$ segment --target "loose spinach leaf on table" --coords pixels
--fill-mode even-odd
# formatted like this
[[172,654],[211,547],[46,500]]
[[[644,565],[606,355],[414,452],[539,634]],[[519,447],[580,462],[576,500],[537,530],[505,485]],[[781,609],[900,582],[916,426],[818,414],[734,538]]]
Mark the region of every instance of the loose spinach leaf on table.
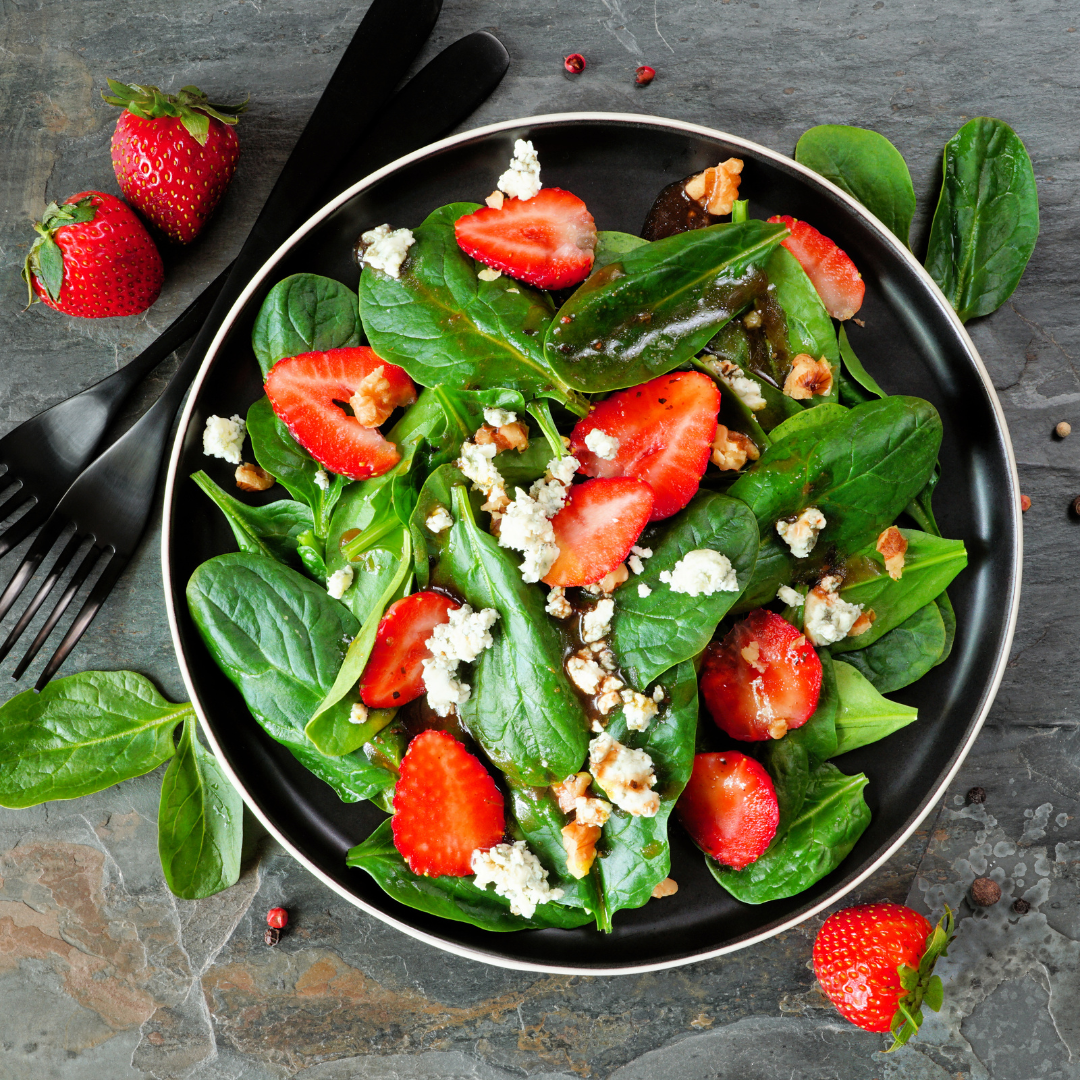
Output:
[[786,819],[782,815],[777,833],[767,850],[757,861],[739,871],[721,866],[707,855],[706,864],[716,880],[736,899],[746,904],[759,904],[796,895],[809,887],[836,868],[848,854],[870,822],[870,812],[861,793],[869,780],[863,773],[848,777],[828,762],[817,765],[810,773],[803,802],[797,814]]
[[[346,643],[356,636],[360,624],[343,604],[330,598],[323,589],[299,573],[259,555],[239,553],[215,557],[197,568],[187,586],[188,606],[207,648],[225,675],[236,685],[255,719],[271,738],[285,746],[305,767],[331,786],[346,803],[367,799],[394,782],[395,774],[370,762],[360,751],[333,758],[320,753],[303,732],[306,724],[334,682],[344,656]],[[352,694],[334,707],[348,713],[356,698]]]
[[289,276],[276,284],[267,295],[256,318],[252,331],[252,346],[264,377],[278,360],[308,352],[355,346],[361,342],[357,295],[341,282],[315,274],[302,273]]
[[174,704],[163,698],[146,678],[131,671],[88,671],[51,681],[40,693],[28,689],[0,706],[0,805],[19,809],[47,801],[82,797],[153,770],[174,755],[173,733],[177,725],[194,714],[190,703]]
[[158,852],[166,881],[173,894],[186,899],[197,899],[210,896],[234,884],[239,878],[243,832],[243,802],[213,755],[203,748],[198,739],[194,717],[189,715],[184,721],[180,740],[162,782],[158,822]]
[[566,384],[587,392],[604,392],[632,386],[662,374],[691,359],[733,315],[744,307],[761,284],[761,268],[787,232],[785,226],[750,220],[740,224],[724,224],[674,235],[625,252],[620,259],[594,272],[565,303],[549,326],[544,348],[549,366]]
[[902,156],[887,138],[872,130],[844,125],[820,125],[810,129],[797,141],[795,160],[823,176],[864,205],[907,246],[916,205],[916,197],[908,168]]
[[478,527],[464,486],[455,486],[450,510],[455,520],[445,552],[435,571],[435,582],[453,587],[477,610],[493,607],[501,617],[492,629],[494,645],[480,654],[469,680],[473,695],[459,710],[461,718],[493,763],[515,784],[544,786],[559,782],[582,766],[588,745],[588,721],[563,666],[563,637],[544,612],[545,598],[541,589],[523,582],[516,555],[499,546],[496,540]]
[[[612,623],[612,646],[635,687],[643,688],[666,670],[699,653],[752,577],[758,549],[758,526],[753,514],[742,502],[711,492],[700,492],[679,514],[646,530],[638,543],[652,548],[654,555],[645,562],[641,576],[633,575],[614,592],[615,614]],[[659,579],[660,572],[671,571],[681,558],[697,549],[714,549],[729,558],[735,570],[740,590],[690,598],[674,591]],[[637,586],[643,582],[652,590],[650,596],[640,597]]]
[[310,508],[302,501],[285,499],[260,506],[251,506],[233,497],[223,490],[201,469],[191,477],[200,488],[222,511],[241,550],[261,554],[289,565],[298,564],[297,550],[302,534],[313,529],[313,520]]
[[773,534],[776,521],[816,505],[828,521],[818,540],[818,545],[836,544],[841,551],[854,551],[876,539],[925,483],[935,464],[942,433],[941,421],[934,406],[922,399],[896,396],[859,405],[828,425],[801,430],[769,447],[751,472],[746,473],[729,488],[729,494],[746,502],[755,513],[763,536]]
[[838,335],[839,352],[844,369],[863,391],[874,397],[883,398],[888,396],[866,370],[852,348],[845,327],[841,325]]
[[647,243],[644,239],[636,235],[615,231],[602,231],[598,231],[592,272],[620,259],[628,252]]
[[918,716],[916,708],[891,701],[883,697],[857,669],[837,659],[834,663],[839,699],[839,708],[836,719],[837,747],[836,756],[875,742],[915,721]]
[[977,117],[965,123],[944,148],[942,186],[929,237],[926,267],[963,321],[995,311],[1014,292],[1035,246],[1039,229],[1038,198],[1033,166],[1022,141],[1008,125],[997,119]]
[[346,865],[365,870],[388,895],[405,906],[454,921],[463,922],[491,931],[501,932],[555,927],[572,928],[593,921],[588,911],[551,902],[539,905],[531,919],[511,914],[509,901],[490,889],[476,887],[473,877],[427,876],[413,874],[393,844],[391,822],[387,819],[363,842],[349,851]]
[[379,356],[404,368],[414,380],[426,386],[448,385],[461,390],[508,388],[532,397],[552,396],[581,411],[585,404],[550,367],[543,353],[543,335],[555,309],[546,294],[504,276],[490,282],[478,279],[478,264],[458,247],[454,231],[455,220],[478,209],[473,203],[456,203],[436,209],[414,232],[415,240],[399,280],[368,266],[362,272],[360,286],[360,313],[366,337]]
[[869,646],[844,653],[844,661],[859,671],[881,694],[892,692],[917,681],[937,664],[946,644],[946,631],[941,610],[935,600],[916,611]]

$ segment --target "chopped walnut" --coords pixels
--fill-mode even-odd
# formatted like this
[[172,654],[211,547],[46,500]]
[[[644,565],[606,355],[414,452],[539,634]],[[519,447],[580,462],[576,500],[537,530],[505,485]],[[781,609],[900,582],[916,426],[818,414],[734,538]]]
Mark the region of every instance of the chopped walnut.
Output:
[[743,167],[743,161],[737,158],[729,158],[716,166],[707,169],[691,178],[685,185],[684,189],[687,195],[705,207],[708,213],[715,215],[726,215],[731,213],[734,203],[738,196],[740,177]]
[[711,445],[711,462],[720,469],[727,471],[737,471],[743,468],[748,460],[758,460],[760,456],[758,448],[750,438],[741,432],[730,430],[724,425],[718,423],[716,434]]
[[784,382],[783,393],[796,400],[806,400],[815,395],[827,395],[832,389],[832,370],[824,355],[820,360],[815,360],[807,354],[801,353],[794,358],[791,369]]
[[567,857],[567,869],[571,876],[578,879],[584,878],[589,872],[596,857],[596,844],[601,834],[601,830],[598,826],[581,824],[575,821],[565,825],[562,829],[563,844]]
[[503,191],[496,190],[486,197],[485,202],[488,207],[498,210],[502,209],[505,198]]
[[610,803],[600,798],[582,796],[576,799],[574,809],[576,822],[583,825],[603,826],[609,819],[612,807]]
[[756,639],[752,639],[746,646],[741,649],[741,656],[751,668],[763,673],[767,668],[767,664],[760,658],[760,648],[759,643]]
[[584,797],[591,783],[592,778],[589,772],[583,771],[569,776],[559,784],[552,786],[552,792],[556,797],[560,810],[565,813],[572,813],[576,808],[576,799]]
[[622,563],[599,581],[587,587],[587,591],[593,595],[607,595],[611,593],[628,579],[629,573],[626,563]]
[[244,491],[252,492],[268,490],[275,482],[275,478],[269,473],[256,464],[243,462],[235,469],[235,480],[237,487]]
[[885,568],[893,580],[900,580],[905,563],[905,556],[908,544],[898,528],[894,526],[890,526],[879,535],[876,545],[876,549],[884,558]]
[[657,899],[675,895],[679,889],[676,881],[669,876],[656,885],[651,893],[652,899]]
[[522,451],[528,448],[529,442],[527,428],[521,423],[516,421],[501,426],[497,429],[487,424],[482,425],[474,434],[473,441],[479,445],[495,444],[496,454],[512,448]]
[[861,613],[848,632],[848,637],[856,637],[870,630],[873,622],[876,616],[874,611],[872,610]]
[[368,428],[376,427],[385,422],[397,406],[411,403],[415,396],[410,388],[394,390],[385,376],[385,366],[380,365],[361,380],[351,398],[349,403],[355,417],[361,426]]

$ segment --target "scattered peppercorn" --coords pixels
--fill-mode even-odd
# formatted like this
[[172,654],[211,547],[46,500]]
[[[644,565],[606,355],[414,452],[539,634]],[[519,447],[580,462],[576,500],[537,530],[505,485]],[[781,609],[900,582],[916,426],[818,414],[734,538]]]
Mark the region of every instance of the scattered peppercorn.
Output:
[[1022,512],[1029,510],[1032,504],[1031,499],[1026,495],[1022,494],[1020,498],[1020,503]]
[[1075,515],[1080,516],[1080,497],[1078,497],[1073,500],[1071,506],[1072,511]]
[[1031,911],[1031,903],[1022,898],[1017,898],[1012,905],[1012,910],[1017,914],[1024,915]]
[[268,928],[264,935],[264,943],[268,946],[275,946],[279,943],[281,934],[279,929],[274,928]]
[[1064,439],[1071,434],[1071,425],[1066,421],[1060,421],[1055,427],[1055,434],[1060,438]]
[[288,912],[283,907],[276,907],[269,910],[266,917],[266,920],[269,927],[280,930],[284,928],[288,922]]
[[975,786],[967,792],[966,799],[969,804],[980,804],[986,801],[986,791],[981,787]]
[[564,67],[567,72],[576,75],[582,73],[586,66],[586,61],[582,54],[575,53],[569,55],[564,58]]
[[644,65],[638,67],[635,72],[635,81],[638,85],[645,86],[652,82],[656,74],[655,70],[651,66]]
[[997,903],[1001,897],[1001,888],[995,881],[986,877],[978,877],[972,884],[970,891],[970,896],[973,903],[982,907],[988,907]]

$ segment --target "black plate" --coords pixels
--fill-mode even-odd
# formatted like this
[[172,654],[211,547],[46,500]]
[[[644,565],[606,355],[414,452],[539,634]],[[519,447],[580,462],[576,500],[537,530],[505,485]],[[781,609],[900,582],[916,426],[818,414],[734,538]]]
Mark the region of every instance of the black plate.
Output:
[[[504,966],[563,971],[619,972],[670,966],[726,952],[779,932],[838,899],[882,863],[936,803],[973,741],[996,692],[1011,641],[1019,590],[1020,544],[1017,483],[1010,441],[996,396],[974,346],[929,277],[890,233],[839,191],[780,155],[717,131],[649,117],[573,114],[506,123],[450,138],[381,171],[315,217],[282,248],[234,309],[224,338],[207,360],[183,418],[170,464],[163,542],[166,595],[179,662],[210,741],[250,805],[281,841],[326,883],[367,911],[442,948]],[[201,453],[201,434],[207,415],[243,413],[262,392],[260,374],[249,344],[251,326],[265,292],[282,276],[303,270],[325,274],[357,287],[358,272],[350,254],[358,233],[377,224],[415,225],[439,205],[458,200],[480,201],[493,189],[518,137],[531,138],[539,151],[545,185],[568,188],[586,201],[599,227],[636,233],[661,187],[734,154],[745,161],[741,192],[750,198],[752,216],[788,213],[818,226],[852,256],[867,283],[863,329],[851,327],[852,345],[886,390],[931,399],[943,416],[942,477],[935,504],[943,534],[966,541],[970,565],[950,589],[960,626],[951,659],[895,697],[921,709],[918,723],[836,762],[844,772],[866,771],[873,821],[839,869],[796,898],[751,907],[733,900],[710,878],[701,856],[677,827],[672,829],[672,875],[680,885],[677,896],[617,914],[611,935],[587,929],[497,934],[415,912],[388,898],[364,872],[345,868],[346,850],[369,834],[384,815],[370,804],[346,805],[263,733],[207,653],[186,611],[183,588],[197,564],[235,547],[223,517],[187,478],[201,467],[231,490],[231,468]]]

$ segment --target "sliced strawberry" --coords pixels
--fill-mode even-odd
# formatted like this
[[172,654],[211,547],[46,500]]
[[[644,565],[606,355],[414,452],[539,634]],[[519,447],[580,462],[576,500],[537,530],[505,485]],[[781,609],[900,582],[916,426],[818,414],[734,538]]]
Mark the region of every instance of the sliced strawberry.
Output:
[[560,289],[578,284],[587,277],[592,267],[596,242],[595,223],[584,202],[572,194],[557,188],[543,188],[531,199],[506,198],[500,208],[484,207],[456,221],[455,234],[460,248],[474,258],[519,280],[546,289]]
[[[650,521],[666,519],[685,506],[697,491],[709,460],[711,443],[716,433],[721,396],[713,380],[700,372],[675,372],[615,393],[597,405],[589,415],[577,423],[571,436],[571,450],[586,475],[598,477],[632,476],[647,482],[655,494]],[[596,429],[620,441],[612,459],[601,458],[587,447],[586,437]]]
[[374,645],[360,680],[360,693],[363,704],[375,708],[391,708],[403,706],[421,696],[424,690],[422,661],[432,656],[426,644],[436,626],[448,621],[449,612],[461,606],[447,597],[431,591],[421,591],[397,601],[388,608],[378,626]]
[[381,377],[374,380],[379,414],[385,419],[394,406],[411,404],[416,398],[415,386],[403,369],[380,359],[369,347],[354,347],[302,354],[279,361],[269,372],[265,389],[275,413],[283,420],[293,437],[321,464],[334,473],[358,480],[384,474],[401,459],[397,447],[383,437],[376,427],[365,427],[344,409],[358,392],[366,394],[371,386],[360,384],[381,367]]
[[690,780],[677,801],[676,813],[696,844],[705,852],[723,864],[738,870],[757,860],[769,845],[776,831],[779,819],[779,810],[773,782],[763,767],[755,760],[733,750],[720,753],[704,753],[696,755]]
[[830,239],[808,224],[788,216],[774,216],[769,219],[769,223],[783,223],[789,228],[790,234],[782,243],[796,258],[812,282],[829,314],[839,320],[850,319],[857,313],[863,302],[865,285],[855,265],[848,255]]
[[464,876],[472,874],[471,856],[474,849],[486,850],[501,842],[505,828],[503,796],[480,761],[447,731],[426,730],[412,739],[403,759],[393,801],[392,831],[395,845],[415,874]]
[[570,487],[565,506],[551,520],[560,554],[543,581],[552,586],[582,586],[599,581],[624,561],[649,520],[654,498],[650,486],[637,479],[627,477],[594,479]]
[[822,665],[813,647],[799,630],[778,615],[765,609],[757,609],[733,627],[722,643],[712,642],[706,649],[700,680],[700,688],[708,709],[717,725],[733,738],[744,741],[758,741],[782,737],[787,731],[803,725],[817,708],[822,678]]

